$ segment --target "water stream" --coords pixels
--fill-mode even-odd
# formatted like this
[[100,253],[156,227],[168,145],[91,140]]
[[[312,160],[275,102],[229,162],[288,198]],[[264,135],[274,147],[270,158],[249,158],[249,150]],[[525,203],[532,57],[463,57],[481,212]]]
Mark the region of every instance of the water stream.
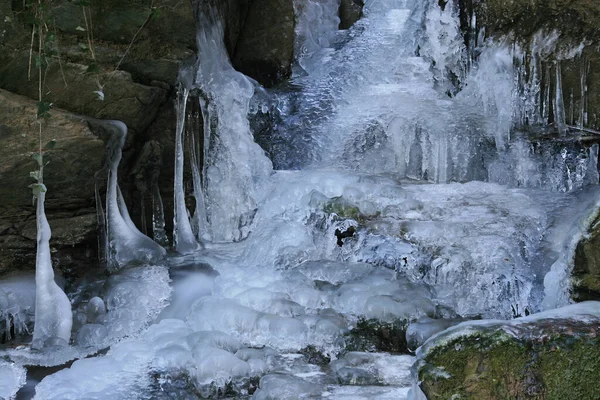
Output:
[[[195,68],[184,71],[178,113],[175,194],[175,253],[165,257],[160,246],[142,244],[133,254],[127,243],[109,239],[113,260],[152,258],[152,267],[126,267],[98,288],[92,284],[82,290],[79,347],[110,348],[105,355],[75,361],[71,366],[47,376],[36,386],[36,399],[114,398],[193,399],[201,397],[272,399],[312,398],[325,399],[404,399],[410,394],[412,355],[379,351],[364,353],[351,332],[366,323],[400,325],[410,322],[416,342],[465,318],[510,318],[568,305],[568,276],[573,250],[598,205],[598,146],[569,139],[563,93],[554,92],[559,134],[535,139],[515,128],[527,118],[514,110],[535,101],[514,96],[536,91],[519,80],[518,51],[496,43],[482,43],[477,63],[461,36],[456,5],[451,0],[442,11],[435,0],[367,0],[364,18],[348,31],[337,31],[337,1],[298,0],[297,64],[291,82],[268,91],[232,68],[223,44],[223,27],[212,13],[201,14],[198,35],[199,60]],[[113,165],[106,210],[110,235],[126,234],[138,243],[143,235],[132,226],[116,184],[116,169]],[[183,195],[184,144],[190,142],[196,215],[188,215]],[[153,228],[164,244],[164,219],[160,194],[154,190]],[[100,316],[87,314],[93,297],[103,299],[107,310]],[[187,101],[197,101],[201,115],[186,119]],[[137,307],[154,317],[153,324],[138,316],[128,325]],[[165,271],[169,267],[172,293],[168,307]],[[203,137],[185,141],[185,135],[201,130]],[[117,232],[109,225],[115,221],[124,228]],[[202,127],[183,126],[201,121]]]

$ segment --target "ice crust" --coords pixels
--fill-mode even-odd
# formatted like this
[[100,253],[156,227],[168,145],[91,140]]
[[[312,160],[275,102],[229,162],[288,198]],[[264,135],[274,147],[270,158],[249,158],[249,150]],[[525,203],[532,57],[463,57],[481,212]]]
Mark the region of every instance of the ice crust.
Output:
[[9,400],[14,399],[18,391],[26,382],[26,371],[24,368],[0,359],[0,397]]

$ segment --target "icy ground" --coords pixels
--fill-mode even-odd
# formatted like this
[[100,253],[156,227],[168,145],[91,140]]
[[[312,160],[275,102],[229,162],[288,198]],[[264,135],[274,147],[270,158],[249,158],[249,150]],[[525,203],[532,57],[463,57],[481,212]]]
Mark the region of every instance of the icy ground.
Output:
[[[87,328],[80,327],[72,350],[49,349],[46,355],[19,349],[3,352],[17,364],[61,364],[60,354],[78,352],[82,355],[110,345],[107,354],[76,361],[72,366],[46,377],[36,388],[36,399],[120,399],[143,398],[174,399],[213,396],[247,397],[253,390],[255,399],[331,398],[336,399],[405,399],[411,385],[410,370],[414,358],[409,355],[347,351],[348,334],[362,317],[383,322],[410,321],[421,336],[416,343],[469,315],[508,319],[518,310],[539,311],[544,277],[551,265],[545,261],[570,245],[560,237],[552,243],[553,231],[584,217],[598,191],[573,195],[507,188],[499,185],[479,182],[441,185],[401,184],[388,177],[325,171],[276,172],[265,190],[248,239],[237,243],[207,245],[206,249],[190,256],[169,258],[172,293],[169,307],[163,308],[170,292],[163,267],[134,267],[112,276],[100,289],[97,282],[81,288],[75,320]],[[352,227],[357,231],[338,246],[334,230]],[[154,314],[156,323],[147,324]]]

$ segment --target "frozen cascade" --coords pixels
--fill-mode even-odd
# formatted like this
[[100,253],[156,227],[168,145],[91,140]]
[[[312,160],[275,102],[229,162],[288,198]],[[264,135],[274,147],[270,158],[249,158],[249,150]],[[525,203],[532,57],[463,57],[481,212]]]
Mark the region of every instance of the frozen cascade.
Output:
[[207,101],[200,101],[204,116],[209,122],[204,125],[209,128],[208,138],[209,142],[203,144],[207,149],[205,178],[207,215],[210,225],[212,239],[216,242],[241,240],[249,234],[248,227],[256,210],[257,191],[272,171],[272,165],[262,149],[254,142],[247,117],[250,100],[254,92],[253,83],[246,77],[232,68],[223,41],[223,30],[220,21],[201,13],[197,38],[199,55],[197,68],[196,85],[201,92],[205,94]]
[[127,133],[127,127],[121,121],[104,121],[107,127],[111,129],[112,135],[108,148],[108,166],[109,170],[106,200],[106,212],[107,254],[106,258],[109,269],[115,270],[133,261],[148,262],[155,262],[163,259],[166,253],[165,249],[140,232],[130,218],[122,195],[118,185],[118,166],[121,160],[123,147]]
[[[198,100],[205,134],[189,150],[197,206],[191,223],[184,201],[180,216],[188,223],[190,244],[205,240],[204,250],[168,257],[173,291],[169,306],[160,311],[169,296],[166,270],[152,265],[122,270],[108,281],[111,289],[103,293],[107,317],[96,317],[81,334],[81,341],[90,344],[106,333],[111,339],[128,335],[103,356],[76,361],[71,367],[48,376],[36,387],[36,399],[111,398],[115,399],[215,397],[231,389],[238,397],[249,397],[259,381],[253,399],[313,398],[402,399],[409,397],[411,356],[349,350],[349,336],[363,318],[384,323],[411,322],[411,338],[420,343],[445,328],[471,316],[506,319],[568,304],[568,275],[575,243],[584,233],[598,200],[598,147],[549,136],[534,140],[514,127],[548,121],[541,110],[554,115],[555,94],[538,85],[548,65],[521,63],[526,51],[496,43],[483,43],[477,64],[467,60],[469,51],[459,44],[456,8],[451,0],[441,12],[437,1],[379,0],[367,1],[364,18],[348,31],[335,32],[336,0],[298,0],[298,64],[289,87],[266,91],[232,68],[222,45],[222,27],[204,14],[198,33],[198,72],[178,110],[181,157],[185,133],[190,133],[189,105]],[[273,158],[277,172],[253,140],[247,116],[252,95],[253,111],[278,110],[277,130],[261,140]],[[115,204],[124,227],[131,228],[116,185]],[[538,55],[554,45],[551,38],[534,44]],[[524,83],[525,65],[536,70],[539,77]],[[318,366],[312,355],[332,358]],[[204,199],[207,227],[202,233],[203,203]],[[416,385],[412,395],[419,399]]]
[[70,343],[72,322],[71,304],[65,293],[55,282],[50,252],[50,246],[51,230],[44,211],[45,192],[40,192],[37,197],[37,244],[35,284],[36,288],[35,297],[35,318],[32,345],[36,349],[61,343],[64,347]]

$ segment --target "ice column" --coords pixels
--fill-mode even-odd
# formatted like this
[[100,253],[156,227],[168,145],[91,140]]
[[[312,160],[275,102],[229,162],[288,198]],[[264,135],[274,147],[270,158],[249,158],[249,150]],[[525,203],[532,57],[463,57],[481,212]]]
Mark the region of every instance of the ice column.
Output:
[[193,232],[185,202],[185,195],[183,181],[184,158],[183,141],[183,134],[185,125],[186,107],[189,94],[189,89],[186,87],[180,87],[177,100],[177,124],[176,129],[175,160],[174,200],[174,246],[177,252],[184,254],[191,253],[200,249],[201,245],[197,242]]
[[37,243],[36,266],[36,295],[35,322],[32,347],[41,349],[47,341],[52,340],[54,344],[57,338],[64,341],[63,345],[68,345],[71,336],[72,320],[71,304],[65,293],[55,282],[51,261],[49,241],[51,236],[51,230],[45,214],[44,206],[45,192],[40,192],[37,199]]
[[211,133],[205,132],[205,148],[209,146],[204,162],[207,215],[213,240],[219,242],[240,240],[247,236],[256,208],[257,189],[272,171],[272,165],[262,149],[254,142],[247,117],[250,100],[254,92],[254,87],[250,80],[231,66],[223,41],[223,30],[220,22],[201,14],[197,39],[199,52],[196,85],[208,101],[201,101],[203,117],[209,115],[210,123],[204,122]]
[[109,165],[107,193],[106,197],[107,241],[107,262],[109,270],[115,270],[133,261],[150,262],[155,262],[163,259],[166,254],[165,249],[140,232],[131,220],[118,185],[118,168],[122,155],[122,150],[127,133],[127,128],[125,124],[119,121],[105,121],[113,132],[108,148],[108,161]]

